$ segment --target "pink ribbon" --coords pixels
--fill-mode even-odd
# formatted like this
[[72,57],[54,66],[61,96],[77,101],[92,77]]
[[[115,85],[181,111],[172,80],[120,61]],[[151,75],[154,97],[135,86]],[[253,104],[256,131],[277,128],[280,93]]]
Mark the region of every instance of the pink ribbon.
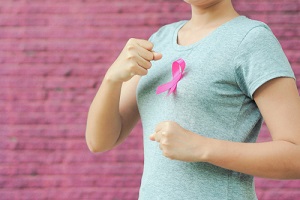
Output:
[[180,59],[177,60],[173,62],[172,67],[172,74],[173,78],[171,81],[161,85],[157,87],[156,94],[159,94],[168,90],[169,90],[168,95],[172,93],[176,90],[177,84],[181,79],[183,75],[183,72],[185,68],[186,64],[184,60],[180,58]]

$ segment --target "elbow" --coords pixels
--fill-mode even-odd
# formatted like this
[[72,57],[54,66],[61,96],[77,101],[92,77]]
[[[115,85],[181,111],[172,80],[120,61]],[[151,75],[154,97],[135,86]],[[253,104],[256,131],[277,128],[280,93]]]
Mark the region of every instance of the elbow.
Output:
[[87,139],[86,138],[86,143],[89,150],[91,152],[95,154],[97,153],[101,153],[111,150],[113,147],[112,146],[107,144],[103,144]]
[[106,147],[102,145],[91,143],[93,142],[87,142],[88,149],[91,150],[89,151],[95,154],[98,153],[102,153],[107,151],[111,149],[111,148]]
[[98,153],[102,153],[108,150],[101,148],[95,146],[91,144],[87,144],[88,148],[90,152],[95,154]]

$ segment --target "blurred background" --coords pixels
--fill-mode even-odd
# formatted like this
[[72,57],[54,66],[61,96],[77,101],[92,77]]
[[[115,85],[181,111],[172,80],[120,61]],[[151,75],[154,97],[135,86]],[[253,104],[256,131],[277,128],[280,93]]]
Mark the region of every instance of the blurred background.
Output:
[[[127,140],[115,150],[101,154],[91,154],[85,143],[85,126],[88,108],[96,92],[107,69],[119,53],[129,38],[133,37],[146,39],[162,25],[190,17],[190,7],[181,0],[133,0],[129,1],[113,0],[2,0],[0,7],[0,200],[70,199],[129,200],[137,199],[143,165],[143,149],[141,127],[140,123]],[[270,26],[280,42],[298,78],[300,74],[300,0],[234,0],[235,8],[243,15],[266,22]],[[293,200],[300,199],[300,181],[281,181],[256,178],[257,195],[260,200]],[[264,125],[258,141],[269,141],[270,137],[267,129]]]

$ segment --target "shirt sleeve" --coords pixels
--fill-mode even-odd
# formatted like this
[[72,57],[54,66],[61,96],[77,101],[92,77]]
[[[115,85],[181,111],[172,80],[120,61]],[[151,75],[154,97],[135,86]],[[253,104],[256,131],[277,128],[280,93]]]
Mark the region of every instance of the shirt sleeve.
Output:
[[280,44],[274,35],[268,27],[259,26],[252,29],[247,34],[239,45],[235,59],[235,69],[236,79],[237,83],[242,91],[249,97],[253,100],[253,95],[256,90],[262,85],[268,81],[275,78],[282,77],[286,77],[295,78],[295,77],[289,62],[285,54],[284,53]]
[[148,41],[153,42],[153,38],[155,37],[155,33],[153,33],[148,39]]

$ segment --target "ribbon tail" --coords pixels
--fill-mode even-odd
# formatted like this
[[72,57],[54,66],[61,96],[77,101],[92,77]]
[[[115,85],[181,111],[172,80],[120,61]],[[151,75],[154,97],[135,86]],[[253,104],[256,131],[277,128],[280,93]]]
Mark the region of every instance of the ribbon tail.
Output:
[[177,83],[171,87],[168,93],[168,95],[169,95],[175,91],[177,86]]
[[168,90],[174,85],[173,81],[170,81],[170,82],[163,84],[157,87],[156,94],[159,94],[164,92]]
[[165,84],[163,84],[157,87],[156,94],[159,94],[166,91],[170,89],[169,94],[173,92],[174,92],[175,88],[176,89],[178,81],[181,79],[181,74],[176,74],[176,75],[173,79],[173,80]]
[[172,93],[176,90],[178,82],[179,82],[182,76],[180,74],[178,75],[174,78],[174,84],[170,89],[168,95]]

